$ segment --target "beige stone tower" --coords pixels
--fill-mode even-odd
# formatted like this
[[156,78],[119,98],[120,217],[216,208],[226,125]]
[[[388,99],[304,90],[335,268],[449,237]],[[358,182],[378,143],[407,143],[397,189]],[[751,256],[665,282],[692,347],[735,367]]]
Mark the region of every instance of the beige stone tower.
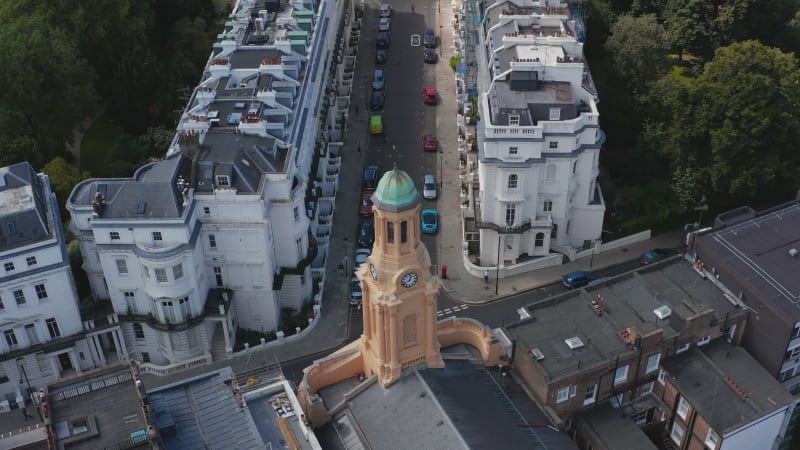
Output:
[[428,367],[444,367],[437,335],[437,302],[440,280],[431,274],[429,253],[421,241],[421,210],[420,195],[408,174],[396,168],[382,177],[372,198],[374,205],[375,241],[372,253],[356,274],[361,281],[363,293],[363,349],[364,365],[377,375],[382,385],[387,386],[400,378],[402,368],[425,362]]

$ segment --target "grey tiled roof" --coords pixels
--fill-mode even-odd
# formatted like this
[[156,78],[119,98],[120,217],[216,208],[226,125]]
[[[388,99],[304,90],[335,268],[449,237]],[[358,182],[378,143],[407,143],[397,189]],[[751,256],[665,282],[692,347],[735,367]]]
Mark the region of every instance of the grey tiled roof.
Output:
[[0,169],[0,251],[6,250],[40,240],[50,238],[51,230],[47,215],[49,199],[43,182],[28,162],[22,162]]

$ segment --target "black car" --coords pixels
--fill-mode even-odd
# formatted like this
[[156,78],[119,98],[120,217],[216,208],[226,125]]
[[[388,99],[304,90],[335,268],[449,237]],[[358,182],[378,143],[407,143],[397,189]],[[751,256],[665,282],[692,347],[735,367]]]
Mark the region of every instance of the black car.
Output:
[[375,59],[375,63],[378,64],[383,64],[386,62],[387,58],[387,54],[386,50],[382,49],[377,49],[376,52]]
[[438,56],[435,50],[431,49],[426,49],[424,52],[424,62],[427,63],[436,63],[438,60]]
[[658,248],[648,251],[641,255],[640,260],[645,265],[653,263],[670,257],[678,254],[677,250],[666,248]]
[[378,111],[382,109],[384,104],[385,94],[379,91],[375,91],[372,93],[371,106],[372,111]]
[[362,190],[367,191],[371,191],[376,189],[378,180],[378,172],[379,170],[377,165],[368,165],[364,170],[362,182]]
[[435,48],[437,44],[437,38],[433,30],[429,29],[424,31],[423,40],[423,46],[426,48]]
[[362,223],[359,229],[357,242],[360,247],[371,247],[374,242],[374,227],[372,223],[367,221]]
[[378,33],[377,38],[377,47],[378,49],[382,49],[389,48],[390,41],[389,32],[387,31],[382,31]]

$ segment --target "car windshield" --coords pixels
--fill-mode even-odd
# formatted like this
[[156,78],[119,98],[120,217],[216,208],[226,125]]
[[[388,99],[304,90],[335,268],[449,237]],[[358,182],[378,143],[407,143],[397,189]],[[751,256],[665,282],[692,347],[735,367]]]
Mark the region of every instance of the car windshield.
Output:
[[428,224],[432,224],[435,223],[435,215],[430,213],[426,213],[428,214],[424,214],[422,218],[424,223]]
[[362,205],[365,206],[372,206],[373,204],[370,197],[365,197],[367,198],[362,199]]
[[425,183],[424,188],[426,190],[431,190],[435,189],[435,184],[433,183]]

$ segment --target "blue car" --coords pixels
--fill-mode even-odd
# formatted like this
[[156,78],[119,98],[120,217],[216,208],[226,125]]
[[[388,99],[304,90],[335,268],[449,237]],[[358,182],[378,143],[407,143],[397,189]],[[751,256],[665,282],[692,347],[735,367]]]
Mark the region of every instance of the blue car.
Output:
[[569,289],[573,289],[582,287],[588,284],[593,281],[597,280],[597,276],[593,273],[588,271],[574,271],[562,276],[562,283]]
[[438,211],[431,209],[426,209],[422,211],[421,218],[421,222],[422,232],[426,234],[435,234],[438,230]]

